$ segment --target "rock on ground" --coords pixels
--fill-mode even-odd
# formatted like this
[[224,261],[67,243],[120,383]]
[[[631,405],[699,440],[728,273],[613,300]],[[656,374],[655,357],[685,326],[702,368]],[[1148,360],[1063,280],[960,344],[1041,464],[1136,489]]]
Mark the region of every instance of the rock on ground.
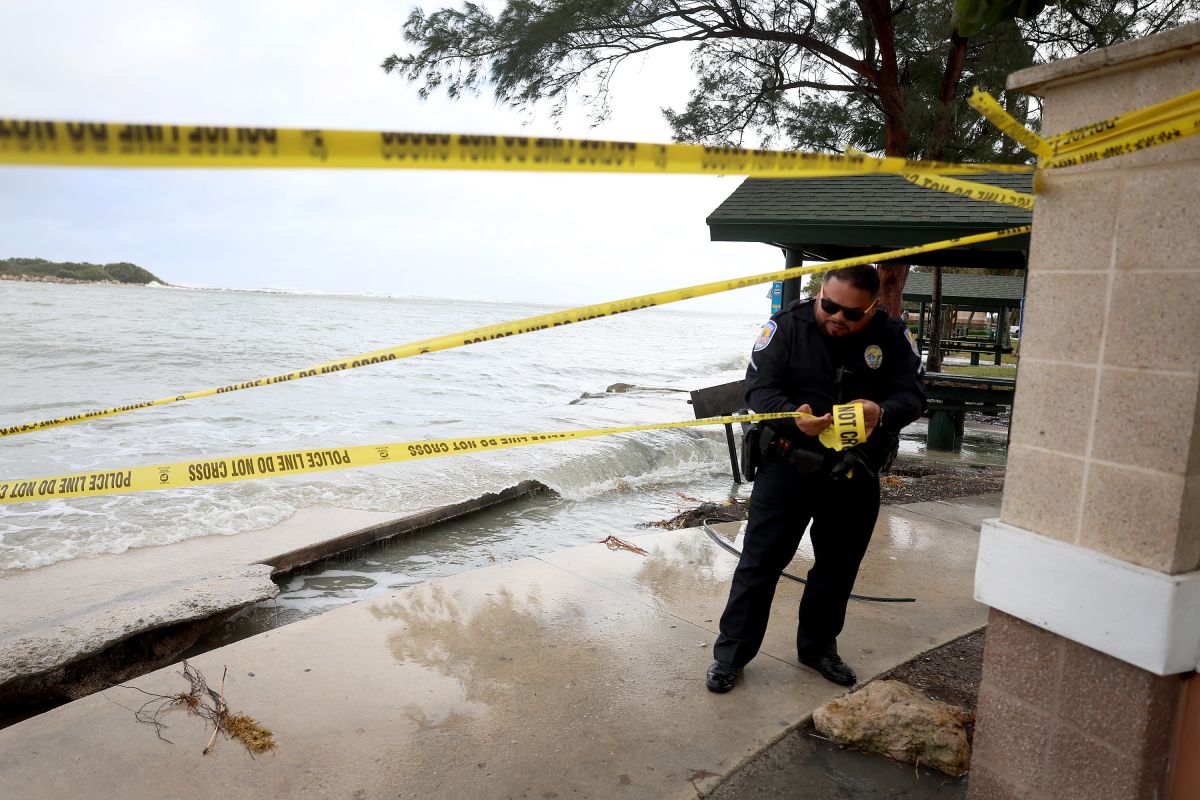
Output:
[[934,768],[953,776],[959,776],[969,768],[970,750],[964,726],[972,718],[962,710],[948,704],[928,699],[907,685],[894,681],[876,681],[855,692],[831,701],[814,712],[813,722],[819,732],[837,743],[885,755],[894,759]]

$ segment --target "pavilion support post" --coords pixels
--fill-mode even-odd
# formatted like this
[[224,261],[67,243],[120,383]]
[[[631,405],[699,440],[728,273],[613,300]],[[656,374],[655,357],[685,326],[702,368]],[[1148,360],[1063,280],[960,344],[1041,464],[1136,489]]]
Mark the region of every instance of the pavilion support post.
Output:
[[997,325],[995,331],[995,359],[994,364],[999,367],[1002,363],[1003,345],[1005,338],[1004,333],[1007,329],[1008,323],[1009,309],[1002,305],[997,316]]
[[[782,300],[782,307],[786,308],[790,303],[802,297],[802,277],[784,280]],[[803,266],[803,252],[797,247],[788,247],[784,249],[786,269],[797,268]]]
[[939,265],[934,268],[931,304],[932,308],[931,329],[929,341],[929,346],[926,364],[929,371],[938,373],[941,369],[941,345],[943,321],[942,296],[942,269]]

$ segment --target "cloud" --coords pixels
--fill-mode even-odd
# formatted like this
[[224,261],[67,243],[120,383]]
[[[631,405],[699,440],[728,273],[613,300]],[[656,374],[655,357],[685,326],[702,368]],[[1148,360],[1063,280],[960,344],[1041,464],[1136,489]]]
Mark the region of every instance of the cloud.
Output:
[[[177,283],[244,288],[269,287],[576,303],[591,302],[773,269],[783,262],[777,251],[761,245],[710,243],[704,219],[737,185],[738,178],[376,171],[243,171],[2,168],[0,236],[11,256],[37,256],[59,260],[134,261]],[[561,135],[646,141],[670,139],[658,108],[682,103],[691,83],[686,51],[666,52],[622,68],[614,85],[612,121],[590,129],[582,109],[571,109],[556,131],[544,113],[530,120],[485,97],[419,102],[414,88],[378,69],[383,57],[403,47],[400,30],[409,9],[395,3],[213,2],[187,7],[135,2],[10,6],[0,13],[0,116],[28,118]],[[690,303],[691,307],[762,312],[768,307],[761,288]]]

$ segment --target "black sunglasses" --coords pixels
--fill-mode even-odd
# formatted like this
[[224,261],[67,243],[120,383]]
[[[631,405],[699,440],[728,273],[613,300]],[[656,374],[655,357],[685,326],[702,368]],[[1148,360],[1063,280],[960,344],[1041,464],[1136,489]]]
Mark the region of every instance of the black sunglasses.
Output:
[[860,321],[874,308],[878,301],[877,299],[866,308],[849,307],[843,306],[827,298],[822,294],[820,298],[821,306],[824,312],[832,316],[840,311],[846,320],[853,322]]

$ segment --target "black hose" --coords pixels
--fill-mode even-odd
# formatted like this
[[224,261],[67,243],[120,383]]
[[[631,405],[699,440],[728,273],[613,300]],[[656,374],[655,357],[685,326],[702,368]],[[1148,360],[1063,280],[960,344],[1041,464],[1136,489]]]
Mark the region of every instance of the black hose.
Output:
[[[706,534],[721,548],[740,558],[741,552],[726,541],[709,526],[709,519],[702,520],[702,526]],[[908,597],[885,597],[850,594],[850,599],[868,602],[893,603],[905,603],[916,602],[916,598]],[[807,584],[807,580],[783,571],[782,576],[802,584]]]

